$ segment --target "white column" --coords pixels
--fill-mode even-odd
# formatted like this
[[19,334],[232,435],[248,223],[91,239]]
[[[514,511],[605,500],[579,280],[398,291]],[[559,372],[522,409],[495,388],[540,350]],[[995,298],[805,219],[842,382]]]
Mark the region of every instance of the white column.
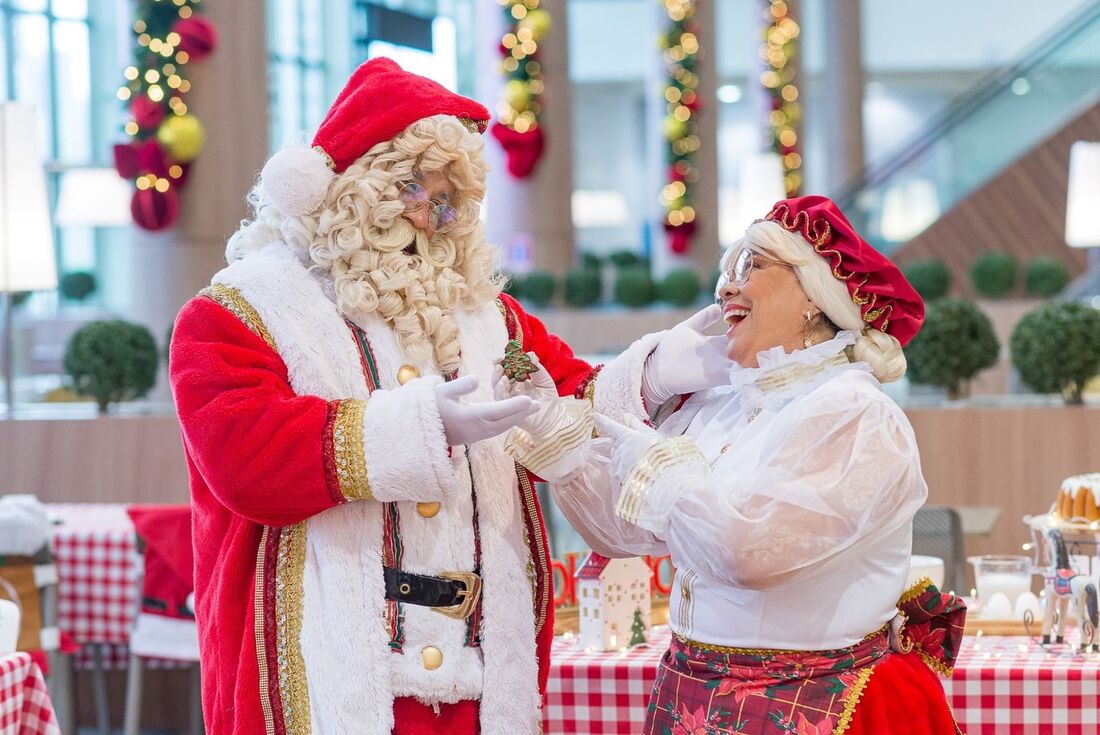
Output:
[[864,76],[861,48],[861,19],[860,0],[836,0],[823,15],[825,60],[821,87],[828,92],[821,97],[821,111],[827,143],[823,148],[826,153],[826,186],[830,191],[842,186],[860,172],[864,165],[864,132],[862,115]]
[[[542,0],[540,7],[551,14],[553,25],[539,46],[544,85],[540,122],[546,137],[546,149],[533,174],[519,181],[509,174],[503,149],[487,130],[485,135],[486,155],[491,167],[488,180],[487,207],[487,236],[490,241],[504,249],[506,257],[530,247],[531,266],[561,275],[570,267],[573,257],[574,237],[570,205],[573,186],[571,85],[568,66],[568,23],[565,0]],[[499,42],[505,31],[504,10],[492,0],[478,0],[474,3],[476,10],[476,97],[496,116],[496,109],[505,80],[500,70]]]

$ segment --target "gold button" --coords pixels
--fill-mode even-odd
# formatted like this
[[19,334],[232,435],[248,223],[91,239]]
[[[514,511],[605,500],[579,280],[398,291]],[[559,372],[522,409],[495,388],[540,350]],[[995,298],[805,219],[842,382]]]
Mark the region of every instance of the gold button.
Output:
[[421,653],[423,666],[427,670],[434,670],[440,667],[443,661],[443,656],[441,650],[433,646],[427,646],[422,649]]
[[437,515],[441,507],[440,502],[419,502],[416,506],[417,511],[423,518],[432,518]]
[[418,369],[410,365],[404,365],[397,371],[397,380],[400,385],[403,385],[413,379],[420,377],[420,373]]

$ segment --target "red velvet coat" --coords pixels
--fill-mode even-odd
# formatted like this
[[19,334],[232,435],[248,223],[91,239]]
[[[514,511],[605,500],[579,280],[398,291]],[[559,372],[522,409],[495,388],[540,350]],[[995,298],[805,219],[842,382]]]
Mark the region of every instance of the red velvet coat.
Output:
[[[266,602],[281,594],[272,587],[286,553],[293,557],[297,542],[287,533],[328,510],[347,503],[378,503],[380,491],[371,500],[366,480],[382,463],[368,464],[364,478],[340,463],[340,456],[349,456],[340,427],[362,425],[365,401],[303,394],[292,386],[294,380],[283,355],[290,341],[264,324],[279,308],[278,298],[265,307],[244,297],[248,289],[218,283],[184,305],[176,323],[171,350],[170,373],[190,474],[194,519],[196,602],[202,654],[204,715],[209,733],[302,732],[303,720],[289,711],[291,687],[278,681],[274,649],[283,644],[272,634],[278,612]],[[582,392],[593,370],[509,297],[502,295],[500,312],[507,321],[509,334],[521,339],[524,351],[533,351],[554,378],[562,395]],[[553,625],[549,548],[540,510],[534,500],[533,531],[527,540],[537,567],[542,625],[537,634],[538,687],[544,693]],[[425,457],[422,464],[439,463],[440,457]],[[369,344],[362,365],[369,372]],[[424,408],[410,403],[409,413]],[[351,328],[345,339],[356,342]],[[323,694],[313,685],[311,695]]]

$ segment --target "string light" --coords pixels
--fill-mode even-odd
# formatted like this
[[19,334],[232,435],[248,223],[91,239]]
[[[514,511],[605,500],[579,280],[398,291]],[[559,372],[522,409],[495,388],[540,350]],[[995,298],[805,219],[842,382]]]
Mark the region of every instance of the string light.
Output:
[[670,25],[660,38],[667,74],[663,95],[666,102],[665,134],[667,143],[666,158],[669,165],[668,181],[657,198],[665,210],[664,226],[670,237],[670,249],[679,253],[686,251],[695,227],[696,212],[693,206],[695,186],[699,177],[694,161],[696,153],[700,147],[697,120],[700,104],[696,91],[699,81],[696,71],[700,48],[696,16],[697,2],[693,0],[661,0]]
[[542,110],[540,99],[544,89],[541,64],[538,60],[539,43],[550,29],[550,16],[548,12],[539,8],[539,0],[498,0],[504,11],[508,26],[500,41],[501,52],[503,57],[501,65],[506,81],[501,100],[497,107],[499,123],[515,133],[541,135],[539,118]]
[[780,156],[784,170],[785,189],[788,196],[796,196],[801,189],[803,179],[802,170],[802,157],[798,151],[799,143],[796,127],[801,117],[801,109],[798,101],[799,95],[792,60],[797,51],[800,29],[796,21],[791,17],[789,8],[784,0],[765,0],[764,19],[767,24],[764,30],[764,42],[760,50],[760,58],[767,64],[759,79],[768,94],[771,109],[768,118],[771,149]]

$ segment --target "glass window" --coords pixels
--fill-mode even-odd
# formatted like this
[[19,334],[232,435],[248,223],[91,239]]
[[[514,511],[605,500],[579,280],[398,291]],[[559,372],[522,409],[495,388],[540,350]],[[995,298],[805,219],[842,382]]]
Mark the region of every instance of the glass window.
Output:
[[308,139],[323,118],[329,101],[327,78],[330,65],[326,55],[326,13],[339,5],[333,2],[328,10],[320,0],[269,0],[270,115],[269,148],[274,151],[291,141]]

